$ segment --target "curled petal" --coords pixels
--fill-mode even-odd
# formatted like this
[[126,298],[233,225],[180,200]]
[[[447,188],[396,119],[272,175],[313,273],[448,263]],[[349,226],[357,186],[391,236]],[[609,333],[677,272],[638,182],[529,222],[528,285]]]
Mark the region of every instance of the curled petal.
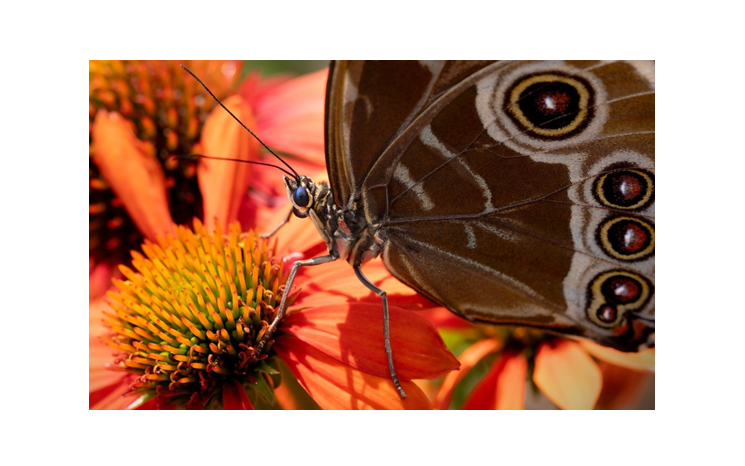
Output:
[[[339,361],[364,372],[384,378],[390,378],[387,356],[384,349],[383,314],[382,303],[373,304],[363,303],[351,303],[323,305],[290,314],[282,324],[282,330]],[[391,344],[396,372],[400,380],[437,378],[459,368],[459,363],[448,349],[435,329],[428,321],[415,313],[395,307],[390,307],[390,328]]]
[[408,397],[402,400],[389,377],[379,377],[356,369],[291,336],[284,336],[273,347],[304,388],[323,409],[430,409],[431,405],[423,391],[414,383],[410,381],[400,382]]
[[464,403],[461,409],[482,409],[519,410],[524,408],[527,367],[527,361],[524,355],[506,352],[497,360],[484,377],[474,389],[468,399]]
[[223,410],[255,410],[249,399],[243,386],[235,380],[231,380],[223,385]]
[[597,365],[578,343],[565,340],[560,340],[552,344],[541,344],[535,359],[535,367],[533,379],[538,388],[555,404],[562,409],[592,409],[598,399],[602,385],[601,372]]
[[326,87],[328,70],[324,69],[320,71],[295,78],[277,85],[263,93],[256,100],[256,112],[259,117],[259,126],[265,143],[274,149],[299,156],[306,161],[320,166],[325,163],[324,140],[324,118]]
[[628,353],[619,351],[612,348],[602,346],[586,340],[579,341],[585,349],[593,356],[601,360],[612,364],[630,369],[652,372],[655,372],[655,348],[648,349],[635,353]]
[[[210,229],[214,228],[216,219],[224,226],[237,219],[240,204],[249,185],[251,172],[253,168],[251,164],[217,160],[201,159],[197,171],[200,189],[204,200],[205,225]],[[245,160],[258,160],[259,143],[221,107],[215,107],[205,123],[201,139],[204,155],[212,157]],[[249,128],[256,128],[254,116],[250,106],[237,95],[223,101],[226,107]]]
[[155,241],[156,235],[172,233],[172,220],[170,215],[164,171],[154,155],[148,153],[145,143],[137,139],[127,121],[117,113],[100,110],[96,115],[92,131],[94,154],[93,159],[112,190],[120,199],[125,209],[139,229],[148,238]]
[[459,360],[461,365],[459,371],[450,372],[445,378],[435,398],[434,405],[435,409],[447,409],[452,398],[454,390],[457,385],[480,360],[487,355],[495,352],[502,348],[502,344],[499,340],[491,338],[478,341],[465,350],[460,356]]

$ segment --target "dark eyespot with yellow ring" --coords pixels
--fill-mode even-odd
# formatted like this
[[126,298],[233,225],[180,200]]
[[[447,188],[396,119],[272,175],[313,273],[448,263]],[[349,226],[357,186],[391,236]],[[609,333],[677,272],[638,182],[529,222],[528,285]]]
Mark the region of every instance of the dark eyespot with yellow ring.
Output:
[[593,195],[600,204],[608,207],[625,210],[640,210],[645,208],[653,202],[654,196],[654,175],[649,171],[637,169],[627,169],[605,174],[596,178],[593,188]]
[[598,326],[610,329],[618,326],[622,323],[626,313],[640,310],[649,300],[653,292],[653,287],[647,279],[636,273],[624,270],[613,270],[599,274],[593,279],[588,288],[588,301],[587,312],[588,318]]
[[654,254],[655,240],[654,225],[640,218],[625,216],[613,216],[601,223],[597,231],[598,241],[605,252],[612,257],[624,261],[636,261],[645,259]]
[[587,126],[592,117],[593,95],[590,90],[590,86],[582,79],[557,73],[543,73],[526,77],[520,81],[508,91],[509,103],[508,108],[510,116],[523,128],[540,137],[547,139],[561,139],[575,135]]

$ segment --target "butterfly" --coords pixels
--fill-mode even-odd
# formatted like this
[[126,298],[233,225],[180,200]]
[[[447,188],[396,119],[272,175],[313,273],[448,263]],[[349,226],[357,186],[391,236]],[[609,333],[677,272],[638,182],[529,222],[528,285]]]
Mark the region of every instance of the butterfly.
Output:
[[[654,346],[654,140],[654,62],[615,61],[337,61],[330,65],[326,103],[326,154],[329,182],[319,182],[285,169],[285,186],[295,217],[309,217],[327,245],[329,254],[295,262],[288,278],[288,291],[299,267],[316,265],[345,259],[365,286],[382,297],[386,350],[392,379],[402,396],[406,396],[397,379],[388,330],[388,304],[386,294],[363,275],[362,264],[380,255],[390,273],[423,295],[470,321],[531,327],[570,337],[583,337],[626,352]],[[277,316],[258,351],[281,319],[286,306],[286,292]]]

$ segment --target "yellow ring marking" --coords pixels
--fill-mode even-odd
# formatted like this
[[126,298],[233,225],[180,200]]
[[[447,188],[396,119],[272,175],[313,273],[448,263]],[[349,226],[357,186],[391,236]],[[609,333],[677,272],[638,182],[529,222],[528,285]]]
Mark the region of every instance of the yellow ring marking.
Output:
[[636,204],[629,206],[623,206],[612,203],[605,196],[602,187],[606,178],[610,175],[616,173],[609,173],[602,176],[598,181],[596,185],[596,194],[604,205],[618,209],[629,210],[637,209],[647,203],[650,199],[654,190],[654,183],[651,177],[642,171],[636,170],[626,170],[639,175],[645,179],[647,183],[647,190],[642,199]]
[[[604,328],[612,328],[618,326],[621,322],[626,312],[639,310],[648,299],[651,293],[651,291],[648,281],[637,274],[625,271],[613,270],[599,275],[592,283],[590,287],[591,297],[591,301],[587,311],[588,317],[597,325]],[[608,303],[600,288],[610,277],[622,276],[630,278],[641,284],[641,292],[636,300],[632,302],[624,304],[612,304],[616,310],[616,319],[612,322],[605,322],[599,319],[597,315],[600,308]]]
[[[655,240],[654,227],[648,223],[640,219],[632,217],[622,216],[613,218],[605,223],[601,225],[600,238],[605,252],[614,257],[621,260],[634,260],[649,255],[654,252]],[[625,254],[615,250],[608,237],[609,230],[614,225],[624,220],[634,222],[642,226],[647,231],[650,236],[650,242],[648,246],[641,251],[631,254]]]
[[[583,123],[588,114],[587,108],[589,103],[590,94],[585,85],[576,79],[554,74],[541,75],[533,76],[523,81],[514,88],[510,96],[510,109],[513,114],[523,126],[539,135],[553,137],[562,136],[574,130]],[[542,83],[551,83],[554,82],[559,82],[567,84],[575,88],[580,97],[579,108],[580,109],[575,118],[571,123],[562,128],[552,129],[548,129],[537,127],[526,117],[518,105],[520,94],[533,84]]]

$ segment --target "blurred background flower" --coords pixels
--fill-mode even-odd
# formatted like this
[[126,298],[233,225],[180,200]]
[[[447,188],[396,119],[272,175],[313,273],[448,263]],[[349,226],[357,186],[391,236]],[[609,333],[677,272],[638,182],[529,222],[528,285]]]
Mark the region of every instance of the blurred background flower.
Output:
[[458,356],[461,366],[460,371],[448,374],[435,391],[434,404],[437,409],[521,409],[529,408],[548,409],[617,409],[654,408],[654,389],[655,349],[634,353],[625,353],[595,344],[587,340],[571,340],[528,328],[471,324],[439,309],[433,309],[424,313],[440,330],[449,346]]
[[[298,166],[323,166],[323,116],[326,74],[322,71],[295,79],[282,75],[265,79],[249,64],[233,61],[89,61],[89,254],[91,299],[101,296],[120,263],[129,263],[129,250],[137,250],[145,237],[154,240],[156,234],[170,232],[172,223],[189,224],[193,218],[204,219],[210,227],[216,217],[225,225],[237,218],[239,212],[249,218],[254,212],[251,207],[241,210],[254,166],[247,164],[198,164],[175,156],[199,153],[215,156],[260,160],[266,156],[255,140],[230,119],[225,111],[213,112],[216,103],[197,82],[181,68],[182,64],[192,69],[229,108],[261,137]],[[275,197],[257,196],[256,202],[275,200]],[[322,69],[326,63],[310,63],[311,68]]]

